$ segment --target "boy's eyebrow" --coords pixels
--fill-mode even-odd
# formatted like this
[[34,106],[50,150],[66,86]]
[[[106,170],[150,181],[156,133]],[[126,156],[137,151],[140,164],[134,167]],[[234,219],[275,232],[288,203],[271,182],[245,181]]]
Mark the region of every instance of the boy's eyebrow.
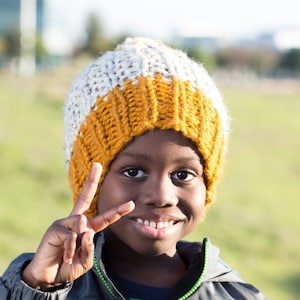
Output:
[[[150,160],[150,156],[145,153],[132,153],[124,151],[120,153],[120,156],[126,156],[131,158],[135,158],[144,159]],[[202,160],[199,156],[195,154],[195,156],[182,156],[175,159],[174,162],[179,162],[177,163],[184,161],[184,162],[195,161],[200,162],[202,165]]]

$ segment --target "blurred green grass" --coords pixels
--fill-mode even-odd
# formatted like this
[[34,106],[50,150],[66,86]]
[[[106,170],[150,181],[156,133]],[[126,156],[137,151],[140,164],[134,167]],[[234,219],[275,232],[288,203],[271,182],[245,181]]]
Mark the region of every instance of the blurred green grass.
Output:
[[[300,293],[300,238],[299,198],[300,160],[300,123],[299,119],[300,105],[300,90],[292,92],[282,91],[276,85],[274,89],[255,89],[221,88],[232,119],[232,128],[227,163],[218,191],[217,201],[209,208],[206,219],[189,238],[198,240],[207,235],[212,242],[221,248],[221,255],[226,262],[238,270],[246,280],[255,284],[271,299],[297,299]],[[70,193],[64,166],[63,145],[63,101],[72,81],[86,61],[80,61],[75,64],[40,73],[34,78],[21,78],[12,74],[0,73],[0,166],[0,273],[2,273],[13,258],[21,252],[35,251],[42,234],[53,221],[68,214],[71,207]]]

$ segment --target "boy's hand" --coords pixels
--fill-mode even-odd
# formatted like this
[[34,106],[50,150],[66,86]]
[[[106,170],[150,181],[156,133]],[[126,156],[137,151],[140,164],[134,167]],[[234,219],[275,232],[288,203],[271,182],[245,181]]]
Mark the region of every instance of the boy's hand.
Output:
[[134,208],[134,203],[130,201],[96,216],[92,219],[88,220],[84,214],[89,208],[97,190],[98,184],[102,169],[100,163],[94,163],[88,179],[69,217],[54,222],[48,229],[43,237],[41,242],[33,259],[28,265],[23,272],[23,280],[32,287],[44,290],[71,282],[87,272],[93,266],[93,255],[94,249],[93,238],[95,234],[117,221],[123,216],[131,212]]

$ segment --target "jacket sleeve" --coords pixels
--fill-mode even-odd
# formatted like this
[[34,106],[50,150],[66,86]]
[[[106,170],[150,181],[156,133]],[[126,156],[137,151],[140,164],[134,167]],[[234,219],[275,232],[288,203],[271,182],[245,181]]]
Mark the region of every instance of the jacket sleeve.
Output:
[[0,279],[0,290],[1,300],[34,300],[65,300],[68,294],[71,289],[72,284],[67,284],[64,288],[51,292],[45,292],[38,290],[32,288],[25,283],[22,279],[22,272],[24,268],[33,258],[33,254],[27,254],[23,254],[16,258],[9,266],[3,275]]
[[201,285],[200,291],[200,295],[201,295],[200,299],[217,299],[230,300],[234,299],[245,300],[266,300],[266,297],[257,289],[252,285],[247,283],[241,282],[206,282]]

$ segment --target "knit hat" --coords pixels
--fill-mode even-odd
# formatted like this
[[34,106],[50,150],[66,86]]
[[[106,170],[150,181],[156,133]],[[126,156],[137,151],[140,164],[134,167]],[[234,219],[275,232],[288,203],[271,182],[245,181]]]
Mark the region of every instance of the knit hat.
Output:
[[[204,68],[192,60],[182,51],[170,48],[161,42],[145,38],[128,38],[113,51],[106,52],[87,67],[75,81],[68,95],[65,107],[65,147],[66,163],[73,195],[75,201],[88,177],[93,162],[100,162],[103,168],[100,185],[108,171],[110,164],[118,154],[133,138],[153,129],[174,130],[181,133],[195,143],[202,156],[206,181],[206,206],[214,199],[216,182],[219,175],[222,164],[228,132],[228,116],[219,92]],[[97,204],[98,194],[86,214],[89,218],[97,215]]]

